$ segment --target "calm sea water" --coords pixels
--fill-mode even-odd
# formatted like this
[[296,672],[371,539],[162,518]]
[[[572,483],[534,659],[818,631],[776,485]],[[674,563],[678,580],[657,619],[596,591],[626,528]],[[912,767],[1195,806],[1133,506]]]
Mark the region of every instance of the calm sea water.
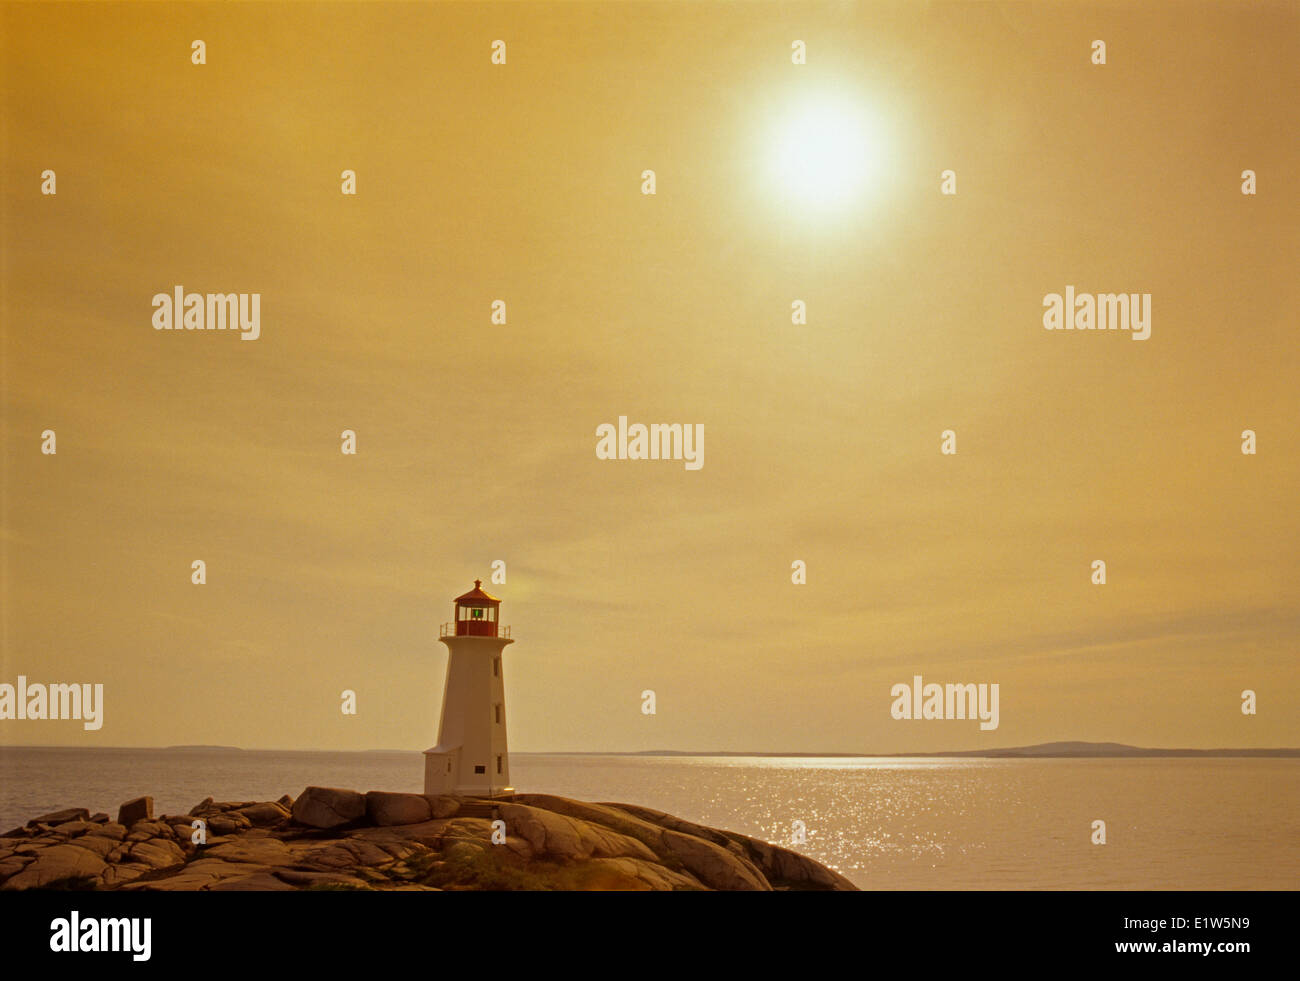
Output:
[[[543,792],[587,800],[641,804],[710,825],[789,845],[793,820],[805,822],[808,840],[796,849],[840,871],[864,889],[1294,889],[1300,886],[1300,760],[1235,759],[1019,760],[594,757],[514,754],[511,761],[513,781],[520,792]],[[118,803],[146,793],[155,797],[155,813],[182,813],[210,794],[220,800],[274,799],[310,785],[420,792],[423,758],[417,753],[23,749],[0,749],[0,831],[44,812],[76,805],[115,814]],[[1106,821],[1107,845],[1090,842],[1092,821]]]

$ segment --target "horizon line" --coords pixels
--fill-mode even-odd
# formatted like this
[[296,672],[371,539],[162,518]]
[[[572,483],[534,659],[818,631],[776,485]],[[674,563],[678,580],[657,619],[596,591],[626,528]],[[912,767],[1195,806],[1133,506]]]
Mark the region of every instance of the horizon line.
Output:
[[[1300,755],[1300,747],[1147,747],[1108,741],[1056,740],[1044,743],[971,750],[946,750],[881,753],[854,751],[788,751],[782,752],[743,750],[681,750],[662,748],[639,750],[518,750],[511,753],[516,756],[729,757],[781,758],[915,758],[960,756],[980,758],[992,755],[1059,749],[1063,756],[1099,755],[1110,756],[1151,754],[1242,755],[1285,754]],[[217,744],[174,744],[170,745],[104,746],[58,745],[0,745],[0,753],[9,750],[59,750],[196,751],[278,752],[287,753],[366,753],[421,754],[423,750],[404,748],[332,749],[272,747],[246,747]],[[1092,754],[1086,753],[1089,749],[1102,751]]]

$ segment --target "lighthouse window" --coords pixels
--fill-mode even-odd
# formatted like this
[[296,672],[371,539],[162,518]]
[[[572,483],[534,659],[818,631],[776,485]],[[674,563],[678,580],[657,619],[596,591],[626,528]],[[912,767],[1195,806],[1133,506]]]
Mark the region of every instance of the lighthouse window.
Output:
[[498,755],[496,758],[496,770],[497,774],[502,774],[502,756]]
[[484,610],[481,608],[471,608],[471,619],[479,620],[484,619]]
[[493,671],[494,677],[498,677],[500,674],[500,658],[494,658],[493,663]]
[[486,774],[486,765],[476,765],[474,769],[475,774]]
[[498,704],[494,706],[494,719],[495,723],[500,724],[502,721],[502,706]]

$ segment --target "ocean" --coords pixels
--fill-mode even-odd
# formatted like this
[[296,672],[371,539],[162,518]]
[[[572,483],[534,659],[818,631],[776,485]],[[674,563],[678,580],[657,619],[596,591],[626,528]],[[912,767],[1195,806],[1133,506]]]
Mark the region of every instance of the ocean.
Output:
[[[648,806],[694,821],[786,845],[834,868],[865,889],[1091,889],[1228,890],[1295,889],[1300,885],[1300,759],[1045,759],[666,757],[511,754],[515,790]],[[0,748],[0,830],[8,830],[41,813],[78,805],[115,815],[119,802],[148,793],[154,797],[156,814],[183,813],[209,795],[221,800],[264,800],[299,794],[306,785],[416,792],[422,789],[422,756],[415,752],[291,752],[287,751]],[[1094,821],[1105,821],[1106,844],[1092,844]],[[790,843],[797,821],[806,829],[806,842]]]

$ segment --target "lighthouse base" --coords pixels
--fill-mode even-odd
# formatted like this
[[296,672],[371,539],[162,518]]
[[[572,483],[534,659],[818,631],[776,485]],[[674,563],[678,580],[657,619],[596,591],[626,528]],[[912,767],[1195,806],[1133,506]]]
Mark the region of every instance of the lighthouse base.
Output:
[[424,751],[425,765],[424,794],[428,796],[446,795],[484,797],[512,796],[515,792],[513,787],[492,782],[487,763],[479,764],[485,772],[481,773],[473,772],[478,768],[470,760],[468,766],[462,767],[462,747],[446,748],[440,746]]

